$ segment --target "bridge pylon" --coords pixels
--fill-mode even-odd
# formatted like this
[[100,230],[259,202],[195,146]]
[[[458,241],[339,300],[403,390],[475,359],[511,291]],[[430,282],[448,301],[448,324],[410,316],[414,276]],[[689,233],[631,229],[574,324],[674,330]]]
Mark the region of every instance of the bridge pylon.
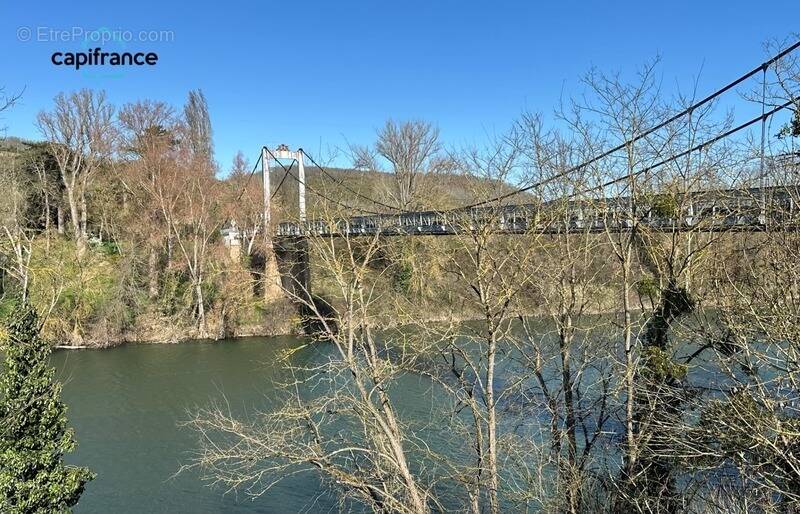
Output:
[[306,220],[306,197],[304,155],[302,148],[294,151],[282,143],[273,152],[263,146],[261,155],[264,186],[264,216],[266,229],[264,234],[267,253],[265,267],[265,277],[268,287],[264,289],[267,298],[277,290],[287,294],[302,312],[306,312],[309,306],[315,305],[310,288],[310,269],[307,242],[302,236],[291,240],[274,241],[270,223],[272,193],[269,175],[269,165],[273,159],[280,164],[280,160],[295,160],[298,164],[298,204],[299,222],[301,226]]

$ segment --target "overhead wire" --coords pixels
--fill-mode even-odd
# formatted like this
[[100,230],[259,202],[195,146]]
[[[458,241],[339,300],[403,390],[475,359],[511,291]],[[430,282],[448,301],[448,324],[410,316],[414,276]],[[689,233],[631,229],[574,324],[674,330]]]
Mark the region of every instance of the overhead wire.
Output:
[[794,103],[791,99],[788,101],[779,105],[768,111],[701,143],[651,165],[636,171],[613,179],[599,185],[580,192],[568,195],[569,199],[606,188],[617,183],[625,181],[653,170],[675,160],[701,150],[746,128],[760,121],[767,119],[779,111],[788,107]]
[[768,60],[697,102],[684,109],[658,124],[623,142],[616,146],[597,155],[582,163],[532,184],[514,190],[500,195],[465,206],[465,209],[477,207],[503,200],[521,193],[535,189],[576,172],[623,149],[641,139],[665,127],[715,99],[761,71],[765,70],[773,63],[800,47],[800,41],[797,41]]
[[307,153],[304,149],[300,148],[299,151],[308,158],[311,163],[319,169],[324,174],[332,180],[338,183],[342,187],[351,193],[358,197],[366,200],[376,205],[402,213],[413,212],[396,207],[374,199],[357,191],[346,184],[340,179],[337,178],[326,170],[326,169],[314,160],[312,156]]
[[265,146],[261,148],[266,150],[271,157],[284,169],[285,173],[299,184],[303,184],[307,190],[322,198],[349,210],[359,211],[374,215],[380,215],[385,214],[378,212],[363,208],[355,207],[336,199],[332,198],[309,185],[307,181],[302,181],[288,170],[276,157],[270,149]]

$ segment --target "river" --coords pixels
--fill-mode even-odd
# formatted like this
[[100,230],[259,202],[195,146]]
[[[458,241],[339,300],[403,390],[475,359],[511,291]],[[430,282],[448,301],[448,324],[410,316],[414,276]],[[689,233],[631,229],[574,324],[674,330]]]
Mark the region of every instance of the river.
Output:
[[[300,366],[318,363],[329,357],[333,347],[326,343],[307,344],[307,339],[286,336],[174,344],[132,344],[104,350],[58,350],[52,356],[59,380],[64,383],[63,397],[69,408],[67,417],[75,429],[78,448],[66,458],[69,463],[87,466],[97,473],[97,478],[89,484],[75,512],[80,513],[265,513],[338,512],[341,506],[312,473],[295,475],[280,482],[264,495],[254,498],[206,485],[195,470],[177,472],[191,461],[191,452],[199,447],[196,433],[182,425],[197,408],[207,406],[214,400],[227,399],[234,414],[241,419],[257,411],[269,411],[280,383],[285,379],[285,364],[278,359],[289,352],[294,363]],[[449,418],[433,418],[443,407],[441,395],[433,393],[431,383],[420,375],[406,374],[398,377],[392,388],[393,403],[402,419],[418,423],[419,435],[434,448],[446,453],[458,452],[453,443],[463,447],[463,440],[454,440]],[[533,426],[546,426],[546,420],[533,415],[528,421]],[[503,364],[498,363],[498,387],[502,387]],[[590,368],[583,378],[592,383]],[[546,333],[544,323],[537,331]]]
[[[131,344],[103,350],[58,350],[51,355],[68,409],[69,423],[76,431],[77,450],[67,456],[68,463],[89,466],[98,476],[88,484],[75,513],[264,513],[339,512],[343,506],[313,473],[297,474],[283,480],[259,498],[206,485],[196,470],[181,471],[181,467],[191,462],[192,452],[200,447],[197,434],[183,425],[198,408],[207,407],[215,400],[226,400],[235,417],[242,418],[274,408],[280,384],[290,381],[282,356],[290,355],[293,365],[311,368],[329,359],[334,347],[329,343],[313,343],[303,338],[287,336],[173,344]],[[464,440],[453,434],[451,406],[424,375],[410,373],[397,376],[389,392],[400,418],[414,426],[415,433],[434,451],[451,456],[465,450]],[[614,328],[597,318],[592,334],[577,342],[593,365],[583,372],[583,400],[592,406],[592,396],[599,393],[596,374],[607,362],[598,351],[613,334]],[[529,399],[524,395],[500,407],[512,414],[519,411],[526,420],[523,425],[510,415],[507,426],[500,428],[536,442],[540,428],[546,437],[550,417],[538,406],[533,392]],[[715,360],[707,361],[704,353],[694,362],[693,385],[719,385],[722,375]],[[512,376],[519,355],[508,347],[497,365],[496,387],[502,390],[505,377]],[[603,446],[610,452],[601,457],[612,467],[617,460],[613,433],[622,434],[623,427],[611,419],[606,422]],[[676,353],[679,362],[696,351],[697,345],[678,333]],[[549,319],[529,320],[534,333],[553,335]],[[543,369],[543,374],[557,380],[558,369],[550,367],[558,360],[553,358]],[[543,339],[537,343],[543,348],[551,347]],[[440,490],[444,497],[454,491]]]
[[[256,513],[337,512],[336,499],[325,493],[313,476],[307,475],[284,480],[267,494],[255,499],[206,486],[195,472],[175,473],[189,461],[189,452],[197,446],[196,434],[180,425],[195,407],[207,405],[211,399],[228,398],[234,411],[244,413],[257,409],[268,409],[273,381],[280,377],[281,366],[275,362],[278,352],[307,342],[290,336],[211,342],[195,342],[172,345],[128,345],[106,350],[56,351],[52,357],[60,380],[64,381],[63,397],[68,406],[69,422],[75,429],[78,448],[66,459],[71,463],[89,466],[98,476],[89,483],[75,513],[213,513],[217,512]],[[305,346],[294,358],[308,359],[321,349]]]

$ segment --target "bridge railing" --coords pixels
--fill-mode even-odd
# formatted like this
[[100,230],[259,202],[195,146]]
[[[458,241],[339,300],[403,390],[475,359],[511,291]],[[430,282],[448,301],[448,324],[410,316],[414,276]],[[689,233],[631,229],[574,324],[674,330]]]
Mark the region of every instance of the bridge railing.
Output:
[[798,217],[797,188],[767,187],[734,189],[692,193],[643,195],[632,205],[628,197],[611,198],[587,201],[552,202],[543,204],[526,204],[447,211],[423,211],[399,214],[357,216],[338,220],[311,220],[304,223],[286,222],[279,224],[276,235],[280,237],[302,237],[312,235],[351,236],[374,235],[450,235],[465,232],[490,225],[500,232],[516,234],[532,231],[553,232],[584,230],[596,231],[629,229],[637,222],[657,230],[683,230],[695,227],[701,227],[710,230],[723,230],[729,228],[749,228],[759,230],[773,224],[779,224]]

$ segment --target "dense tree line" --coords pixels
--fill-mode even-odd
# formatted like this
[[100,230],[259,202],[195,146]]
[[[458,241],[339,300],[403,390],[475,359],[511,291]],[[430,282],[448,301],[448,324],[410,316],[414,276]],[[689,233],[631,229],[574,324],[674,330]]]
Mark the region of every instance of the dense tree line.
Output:
[[[192,92],[182,114],[162,102],[143,100],[116,108],[108,103],[103,91],[83,90],[56,96],[53,108],[42,111],[37,119],[44,141],[40,143],[8,141],[2,158],[4,189],[8,194],[2,203],[4,292],[4,309],[10,310],[17,299],[29,299],[45,317],[44,331],[48,338],[66,343],[111,344],[127,339],[168,340],[172,338],[218,336],[232,324],[263,321],[253,295],[245,294],[254,280],[248,262],[231,261],[222,247],[219,230],[233,219],[253,232],[258,220],[252,199],[261,197],[257,185],[236,168],[228,179],[220,179],[211,141],[211,124],[202,92]],[[246,249],[249,256],[258,252],[254,237]]]
[[[30,300],[44,316],[44,331],[47,338],[67,344],[104,345],[130,340],[162,341],[193,337],[218,337],[247,333],[284,333],[297,327],[287,299],[281,297],[274,271],[264,267],[275,260],[264,236],[261,183],[249,160],[239,151],[227,171],[214,161],[211,121],[203,92],[192,91],[182,111],[157,100],[141,100],[118,107],[109,104],[103,91],[85,90],[60,95],[36,117],[43,141],[34,143],[11,138],[2,143],[3,187],[8,193],[1,206],[3,234],[1,250],[4,293],[0,308],[9,311],[18,299]],[[346,204],[357,208],[375,208],[368,200],[371,196],[388,206],[432,205],[453,206],[467,198],[469,179],[454,173],[433,126],[423,121],[391,122],[377,134],[376,147],[392,166],[384,172],[380,161],[370,161],[376,168],[360,171],[307,167],[309,189],[322,192],[309,206],[312,217],[346,195]],[[273,168],[273,220],[292,219],[297,213],[297,182],[280,168]],[[239,231],[240,255],[232,255],[223,244],[219,229],[235,226]]]

